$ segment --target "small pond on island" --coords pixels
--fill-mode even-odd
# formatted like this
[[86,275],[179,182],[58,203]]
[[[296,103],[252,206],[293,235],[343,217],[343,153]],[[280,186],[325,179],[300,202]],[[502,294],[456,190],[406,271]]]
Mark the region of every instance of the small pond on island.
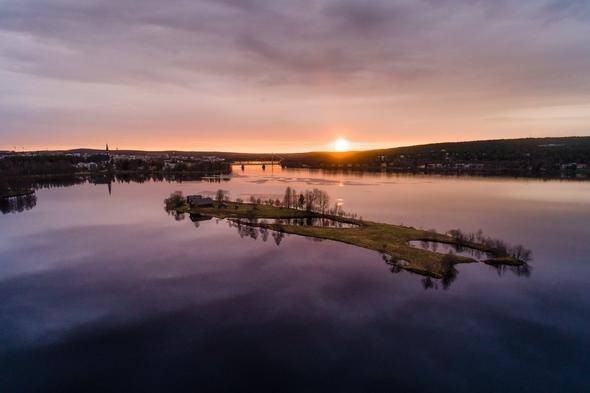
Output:
[[428,241],[414,240],[407,243],[413,247],[435,252],[442,254],[454,253],[456,255],[469,257],[479,261],[494,257],[494,255],[490,253],[481,251],[473,248],[440,242],[432,241]]

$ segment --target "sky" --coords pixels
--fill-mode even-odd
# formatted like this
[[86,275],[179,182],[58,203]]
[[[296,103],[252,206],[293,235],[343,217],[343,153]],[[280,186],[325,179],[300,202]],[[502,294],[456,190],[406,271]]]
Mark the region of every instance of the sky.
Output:
[[434,142],[544,136],[590,135],[590,0],[373,0],[138,0],[0,0],[0,149],[35,150],[109,146],[113,148],[286,152],[330,149],[336,138],[346,138],[354,150]]

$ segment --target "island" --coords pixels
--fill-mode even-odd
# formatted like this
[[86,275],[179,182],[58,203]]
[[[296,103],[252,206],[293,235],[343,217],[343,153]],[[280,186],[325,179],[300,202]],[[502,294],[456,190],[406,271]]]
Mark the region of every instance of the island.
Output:
[[165,209],[176,214],[190,214],[193,220],[205,220],[213,217],[230,220],[238,224],[262,228],[279,232],[345,243],[382,253],[386,261],[394,267],[434,278],[444,278],[458,263],[478,263],[477,259],[452,252],[441,253],[414,246],[412,243],[419,242],[452,245],[458,250],[468,249],[485,255],[484,263],[496,266],[504,265],[519,266],[526,264],[531,255],[530,251],[521,246],[511,247],[500,240],[485,237],[481,232],[474,234],[466,234],[459,230],[451,230],[444,234],[431,230],[418,229],[410,226],[388,224],[365,220],[343,212],[337,205],[328,209],[329,197],[324,191],[316,189],[299,193],[288,187],[282,200],[277,199],[262,201],[253,197],[247,202],[240,199],[230,201],[226,192],[218,190],[214,198],[197,195],[184,196],[178,190],[165,199]]

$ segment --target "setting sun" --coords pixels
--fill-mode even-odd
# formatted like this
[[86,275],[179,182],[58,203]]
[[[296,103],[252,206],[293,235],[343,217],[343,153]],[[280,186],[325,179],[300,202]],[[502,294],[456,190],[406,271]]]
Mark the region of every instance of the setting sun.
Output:
[[334,143],[334,147],[335,151],[342,152],[348,151],[349,149],[349,141],[343,138],[338,138]]

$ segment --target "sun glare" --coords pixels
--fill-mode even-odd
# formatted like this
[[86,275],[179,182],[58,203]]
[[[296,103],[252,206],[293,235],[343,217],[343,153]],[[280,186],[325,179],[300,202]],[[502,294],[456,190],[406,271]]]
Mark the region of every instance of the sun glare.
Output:
[[340,152],[344,152],[349,150],[349,141],[343,138],[338,138],[334,143],[334,147],[335,151]]

